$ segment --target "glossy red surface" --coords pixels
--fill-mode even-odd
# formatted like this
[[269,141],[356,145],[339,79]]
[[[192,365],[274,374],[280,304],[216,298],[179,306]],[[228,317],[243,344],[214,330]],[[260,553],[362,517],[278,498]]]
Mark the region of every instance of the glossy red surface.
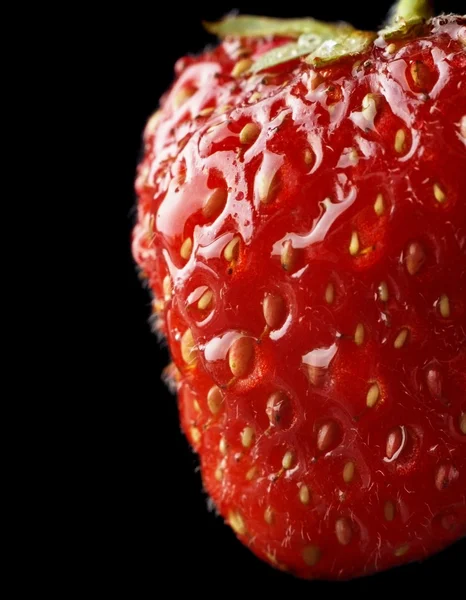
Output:
[[201,461],[204,484],[218,509],[245,544],[266,561],[304,577],[349,578],[428,556],[466,533],[466,84],[465,21],[436,19],[420,39],[395,43],[394,49],[378,38],[368,53],[317,71],[301,61],[280,65],[270,74],[231,76],[232,68],[243,55],[256,56],[272,46],[270,40],[227,40],[212,52],[178,61],[176,83],[163,100],[161,111],[148,123],[136,187],[139,201],[132,251],[154,295],[155,327],[167,336],[175,367],[169,370],[177,385],[182,425]]

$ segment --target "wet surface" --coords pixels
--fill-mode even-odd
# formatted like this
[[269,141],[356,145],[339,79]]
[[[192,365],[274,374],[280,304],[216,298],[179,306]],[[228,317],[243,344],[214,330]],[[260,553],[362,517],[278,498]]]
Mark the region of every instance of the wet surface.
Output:
[[[180,374],[179,400],[183,425],[195,448],[204,452],[203,474],[207,489],[223,513],[234,499],[239,535],[254,540],[255,550],[281,563],[281,550],[295,547],[302,560],[287,566],[301,575],[333,571],[340,555],[351,549],[355,572],[371,572],[379,559],[395,564],[425,555],[425,530],[441,547],[466,532],[466,438],[464,427],[466,388],[466,53],[460,40],[466,26],[437,21],[433,33],[413,43],[399,42],[393,52],[380,42],[365,56],[317,72],[300,62],[236,79],[230,75],[242,51],[259,56],[262,42],[228,43],[200,59],[189,59],[165,101],[162,114],[147,125],[145,154],[138,176],[139,220],[134,233],[133,253],[151,284],[160,329],[169,336],[171,354]],[[286,427],[271,426],[269,398],[277,391],[287,397]],[[214,415],[207,400],[213,385],[222,389],[222,406]],[[281,309],[264,310],[264,302],[271,294],[282,299]],[[282,508],[274,513],[273,536],[263,514],[268,506]],[[241,440],[245,427],[253,427],[254,437],[246,449]],[[299,488],[305,483],[310,491],[309,504],[300,501]],[[239,496],[229,481],[245,481]],[[207,305],[199,304],[206,291],[213,293]],[[430,482],[429,501],[423,503],[426,481]],[[379,522],[376,540],[367,530]],[[299,520],[290,525],[286,506]],[[406,529],[390,527],[400,518]],[[283,311],[274,326],[273,310]]]

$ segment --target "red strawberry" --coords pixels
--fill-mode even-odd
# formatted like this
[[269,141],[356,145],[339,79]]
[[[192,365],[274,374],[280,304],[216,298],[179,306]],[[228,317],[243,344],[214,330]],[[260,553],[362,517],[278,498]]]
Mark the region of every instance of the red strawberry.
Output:
[[200,458],[204,484],[219,511],[246,545],[274,566],[308,578],[350,578],[426,557],[466,534],[466,18],[453,16],[424,20],[405,12],[406,19],[378,36],[310,21],[278,21],[242,17],[227,20],[214,28],[227,38],[215,49],[177,63],[177,80],[145,130],[145,153],[137,181],[139,212],[133,243],[134,255],[154,294],[155,327],[167,337],[173,360],[169,376],[176,382],[182,426]]

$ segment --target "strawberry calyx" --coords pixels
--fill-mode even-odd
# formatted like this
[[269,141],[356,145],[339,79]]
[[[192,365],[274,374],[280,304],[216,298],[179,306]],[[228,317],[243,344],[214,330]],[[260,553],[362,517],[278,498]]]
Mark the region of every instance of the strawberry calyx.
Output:
[[386,27],[378,33],[386,40],[402,39],[416,34],[426,21],[434,15],[430,0],[399,0],[392,11],[392,16]]
[[240,37],[260,37],[283,36],[295,40],[272,49],[258,57],[249,68],[250,72],[255,73],[269,69],[278,65],[305,56],[305,61],[317,68],[329,65],[345,58],[364,53],[379,35],[386,40],[402,39],[417,34],[419,29],[433,15],[430,0],[398,0],[392,11],[392,15],[387,25],[378,32],[358,30],[346,22],[325,23],[312,18],[292,19],[285,19],[248,15],[231,15],[216,23],[204,22],[206,30],[222,39],[232,36]]
[[393,10],[393,15],[392,19],[396,22],[401,20],[408,21],[412,19],[422,19],[426,20],[430,18],[434,15],[430,0],[398,0]]
[[323,41],[306,59],[306,61],[316,67],[325,66],[346,57],[364,53],[376,38],[376,34],[373,32],[355,30],[347,36],[341,36],[336,39],[328,39]]
[[336,23],[328,23],[316,20],[312,18],[290,19],[281,19],[268,17],[249,15],[230,15],[219,21],[214,23],[210,22],[204,22],[204,26],[208,32],[213,34],[222,39],[230,36],[241,37],[254,37],[283,36],[297,39],[304,34],[310,34],[321,37],[330,37],[339,32],[349,32],[355,29],[347,23],[342,22]]

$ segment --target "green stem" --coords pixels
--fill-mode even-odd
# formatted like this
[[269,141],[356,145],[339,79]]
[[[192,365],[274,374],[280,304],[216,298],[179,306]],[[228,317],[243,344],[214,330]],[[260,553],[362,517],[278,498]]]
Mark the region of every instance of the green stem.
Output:
[[429,0],[398,0],[394,8],[392,19],[392,23],[396,23],[401,20],[408,21],[412,19],[430,19],[434,14],[432,7],[432,2]]

